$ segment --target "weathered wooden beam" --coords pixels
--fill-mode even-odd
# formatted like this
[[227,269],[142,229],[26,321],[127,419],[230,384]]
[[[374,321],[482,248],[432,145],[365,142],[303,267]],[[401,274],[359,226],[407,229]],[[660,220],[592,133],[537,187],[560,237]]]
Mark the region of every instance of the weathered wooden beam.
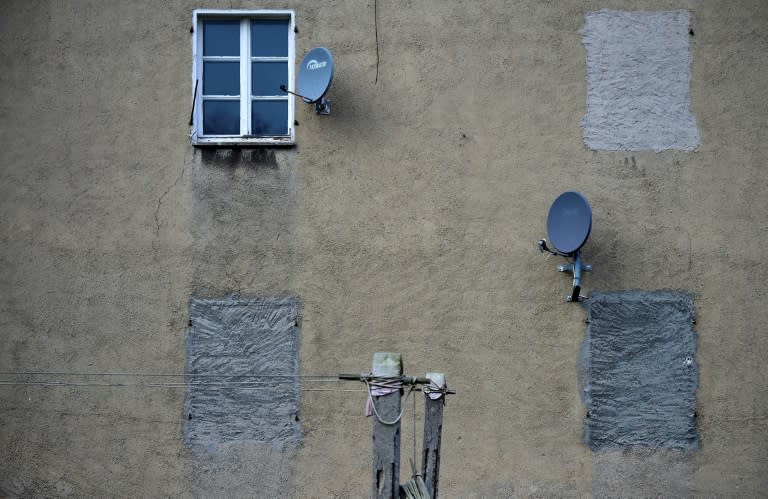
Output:
[[[395,392],[371,397],[377,414],[374,414],[373,433],[372,497],[378,499],[390,499],[399,498],[400,448],[401,433],[400,422],[398,418],[401,408],[401,395],[398,388]],[[374,354],[372,375],[377,376],[384,376],[389,377],[402,375],[402,366],[400,353],[378,352]],[[391,422],[397,420],[394,424],[386,424],[383,422]]]
[[[431,498],[437,498],[438,494],[441,440],[443,411],[445,403],[445,394],[440,394],[439,398],[432,398],[427,390],[425,394],[425,413],[422,455],[422,474]],[[446,389],[445,378],[442,373],[427,373],[427,377],[431,379],[433,383],[442,389]]]

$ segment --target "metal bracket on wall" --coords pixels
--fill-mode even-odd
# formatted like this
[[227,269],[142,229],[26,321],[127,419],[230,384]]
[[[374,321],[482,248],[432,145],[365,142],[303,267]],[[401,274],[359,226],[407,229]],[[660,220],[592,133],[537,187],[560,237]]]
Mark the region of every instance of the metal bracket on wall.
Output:
[[580,294],[581,272],[588,272],[592,271],[592,266],[581,261],[580,253],[577,252],[573,263],[557,265],[557,272],[565,272],[573,274],[573,290],[571,295],[567,297],[567,302],[580,302],[588,298]]

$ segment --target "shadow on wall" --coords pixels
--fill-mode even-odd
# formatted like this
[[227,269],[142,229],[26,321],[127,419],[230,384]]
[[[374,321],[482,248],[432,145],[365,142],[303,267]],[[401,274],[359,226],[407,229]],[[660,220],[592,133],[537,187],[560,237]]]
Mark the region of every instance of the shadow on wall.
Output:
[[241,166],[247,168],[277,170],[279,167],[274,149],[264,148],[200,148],[202,161],[205,166],[220,167],[227,167],[236,168]]
[[193,290],[209,296],[220,296],[231,292],[274,296],[289,293],[287,286],[293,270],[293,231],[296,196],[296,149],[254,148],[197,148],[192,166],[191,179],[192,200],[191,223],[195,268],[193,272]]

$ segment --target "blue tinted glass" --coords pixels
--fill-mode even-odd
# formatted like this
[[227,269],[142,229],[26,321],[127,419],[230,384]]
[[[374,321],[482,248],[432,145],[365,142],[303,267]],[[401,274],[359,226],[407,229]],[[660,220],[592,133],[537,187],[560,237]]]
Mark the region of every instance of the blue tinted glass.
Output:
[[288,65],[284,62],[252,62],[252,95],[259,96],[287,95],[285,91],[280,90],[281,84],[287,87],[288,69]]
[[239,56],[240,50],[240,21],[203,21],[203,56]]
[[288,130],[287,122],[288,114],[288,104],[287,100],[278,100],[274,101],[252,101],[252,135],[288,135]]
[[274,20],[270,19],[251,20],[251,55],[254,57],[288,57],[288,35],[289,19]]
[[215,62],[205,61],[203,71],[203,95],[240,95],[240,75],[239,62]]
[[203,135],[240,135],[240,101],[212,101],[208,100],[203,102]]

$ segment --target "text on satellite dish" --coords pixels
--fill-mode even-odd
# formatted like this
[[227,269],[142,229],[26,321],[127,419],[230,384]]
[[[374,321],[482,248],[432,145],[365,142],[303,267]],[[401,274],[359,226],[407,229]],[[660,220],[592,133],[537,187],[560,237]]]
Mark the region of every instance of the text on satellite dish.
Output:
[[314,70],[322,68],[326,66],[327,65],[327,61],[318,62],[318,61],[313,59],[308,62],[306,66],[308,70]]

